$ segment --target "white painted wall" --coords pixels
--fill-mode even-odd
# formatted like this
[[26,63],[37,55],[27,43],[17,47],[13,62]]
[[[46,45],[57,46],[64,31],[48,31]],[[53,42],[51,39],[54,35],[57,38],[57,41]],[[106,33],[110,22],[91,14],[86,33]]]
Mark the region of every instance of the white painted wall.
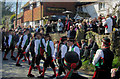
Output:
[[40,26],[41,24],[43,27],[44,21],[42,20],[40,20],[39,24],[40,22]]
[[94,4],[83,6],[83,11],[88,13],[91,17],[92,18],[98,17],[97,10],[96,12],[97,8],[97,4],[98,3]]
[[[118,1],[107,1],[109,2],[105,2],[105,8],[101,10],[99,10],[99,3],[96,3],[88,5],[83,6],[83,11],[89,13],[89,15],[92,17],[90,18],[94,18],[97,17],[101,14],[105,16],[108,14],[111,14],[113,11],[113,9],[111,8],[115,7],[116,3],[118,3]],[[116,13],[116,15],[117,15],[117,14]]]
[[2,4],[0,0],[0,24],[2,24]]

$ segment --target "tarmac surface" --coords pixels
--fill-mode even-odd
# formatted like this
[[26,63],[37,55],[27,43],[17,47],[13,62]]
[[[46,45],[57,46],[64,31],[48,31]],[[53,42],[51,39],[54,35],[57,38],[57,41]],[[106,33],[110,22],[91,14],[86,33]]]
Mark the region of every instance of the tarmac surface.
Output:
[[[8,60],[3,61],[2,59],[4,54],[4,52],[3,54],[0,50],[0,59],[1,57],[0,61],[1,65],[0,63],[0,78],[5,79],[36,79],[34,78],[28,78],[27,76],[29,68],[28,62],[27,61],[25,62],[20,61],[20,62],[22,66],[23,67],[17,67],[16,65],[16,61],[12,60],[10,57],[11,54],[9,53],[7,56]],[[48,78],[54,74],[51,68],[50,67],[46,69],[48,70],[45,72],[45,79],[49,79],[51,78]],[[37,69],[33,69],[32,72],[33,75],[35,75],[35,77],[40,76],[40,75]],[[79,72],[79,74],[90,79],[93,77],[88,75],[87,75],[83,73]],[[41,61],[40,66],[42,70],[43,68],[43,61]],[[14,52],[14,56],[16,56],[17,53],[16,52],[18,51]],[[57,67],[56,65],[56,69],[59,69]]]

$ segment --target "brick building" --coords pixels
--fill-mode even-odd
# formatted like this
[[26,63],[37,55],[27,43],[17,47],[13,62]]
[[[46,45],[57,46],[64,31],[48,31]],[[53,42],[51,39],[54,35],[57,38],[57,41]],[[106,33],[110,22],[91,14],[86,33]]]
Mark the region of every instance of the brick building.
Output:
[[70,14],[71,19],[72,18],[74,18],[77,12],[78,5],[79,6],[90,4],[90,2],[41,2],[38,0],[39,1],[31,0],[29,1],[22,7],[23,11],[23,18],[21,18],[23,22],[23,25],[26,26],[30,25],[34,27],[36,26],[34,25],[43,25],[43,21],[47,18],[47,19],[52,16],[56,15],[57,16],[62,16],[60,17],[64,16],[65,18],[65,14],[62,13],[65,11],[71,11],[74,13]]
[[[24,25],[24,21],[23,12],[19,13],[19,15],[17,17],[17,25],[19,26],[23,26]],[[14,25],[15,27],[15,22],[16,20],[14,18]]]
[[[47,17],[45,16],[58,15],[65,15],[61,12],[67,11],[65,10],[71,11],[74,13],[72,15],[75,15],[76,9],[75,7],[76,3],[77,2],[32,2],[30,1],[26,3],[22,8],[23,9],[24,25],[28,26],[29,25],[33,26],[38,25],[43,25],[43,18]],[[72,17],[74,16],[70,16]]]

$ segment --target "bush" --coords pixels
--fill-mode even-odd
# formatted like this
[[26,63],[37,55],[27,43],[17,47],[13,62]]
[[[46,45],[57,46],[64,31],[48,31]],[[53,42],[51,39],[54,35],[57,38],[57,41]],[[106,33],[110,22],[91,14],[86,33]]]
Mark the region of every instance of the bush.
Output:
[[[86,71],[92,71],[93,72],[95,67],[95,65],[94,67],[91,63],[89,66],[89,62],[91,61],[88,60],[84,62],[82,62],[82,67],[80,68]],[[83,61],[83,60],[82,59],[82,61]]]
[[[80,68],[86,71],[90,71],[94,72],[95,68],[96,67],[91,64],[89,66],[89,60],[88,60],[84,62],[82,62],[82,67]],[[116,56],[115,57],[113,61],[112,67],[114,68],[118,68],[120,66],[120,62],[118,61],[120,61],[120,57]],[[82,61],[83,61],[83,60],[82,59]]]
[[13,23],[14,22],[15,14],[13,14],[10,18],[10,22]]
[[120,57],[116,56],[113,61],[112,67],[114,68],[118,68],[120,65]]

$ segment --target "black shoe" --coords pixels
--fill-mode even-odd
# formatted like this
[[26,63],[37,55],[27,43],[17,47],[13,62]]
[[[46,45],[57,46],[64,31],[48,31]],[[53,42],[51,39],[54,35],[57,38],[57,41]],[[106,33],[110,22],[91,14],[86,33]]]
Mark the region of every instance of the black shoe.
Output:
[[42,76],[38,76],[37,78],[44,78],[44,76],[40,75]]
[[40,74],[44,71],[40,71],[39,74]]
[[21,67],[23,66],[19,64],[18,64],[15,65]]
[[11,56],[11,59],[16,61],[16,58],[13,56]]
[[35,70],[38,68],[36,67],[32,68]]
[[31,65],[31,63],[27,63],[30,65]]
[[54,75],[49,78],[55,78],[57,76],[55,75]]
[[15,61],[16,61],[16,57],[15,59],[11,59]]
[[23,59],[26,61],[27,61],[27,59]]
[[13,59],[16,57],[12,56],[10,57]]
[[3,58],[3,60],[9,60],[7,58]]
[[24,59],[22,61],[24,62],[28,60]]
[[36,77],[34,75],[30,74],[26,75],[29,77]]

